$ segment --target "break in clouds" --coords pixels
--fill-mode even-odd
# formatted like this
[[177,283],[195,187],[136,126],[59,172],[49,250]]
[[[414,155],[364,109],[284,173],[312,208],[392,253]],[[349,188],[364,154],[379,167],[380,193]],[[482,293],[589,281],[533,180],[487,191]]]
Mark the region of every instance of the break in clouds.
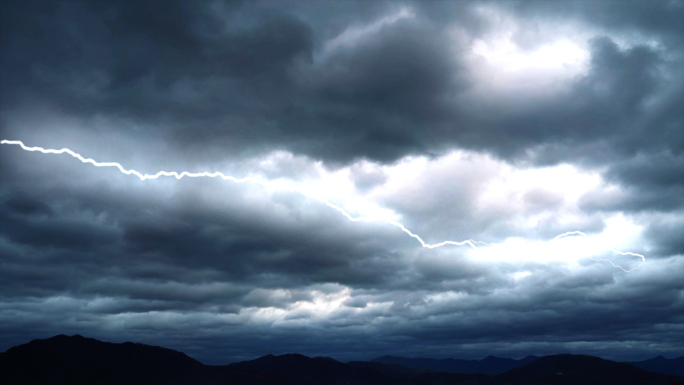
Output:
[[[69,148],[85,157],[150,174],[164,171],[215,172],[272,181],[271,187],[206,178],[141,180],[112,168],[97,168],[66,155],[42,154],[3,144],[0,152],[0,349],[57,334],[80,334],[112,342],[130,340],[179,349],[204,362],[217,364],[286,352],[365,360],[386,354],[402,356],[480,358],[490,354],[511,357],[571,352],[625,360],[684,354],[684,240],[684,4],[680,1],[628,2],[296,2],[49,2],[5,1],[0,4],[0,137],[46,148]],[[429,250],[395,226],[382,222],[353,222],[321,202],[288,189],[292,186],[328,200],[353,215],[397,221],[427,242],[478,240],[494,246],[447,246]],[[629,273],[600,260],[607,258],[628,270],[639,266],[641,258],[613,253],[610,249],[643,254],[647,261]],[[553,240],[558,234],[580,230],[588,236]]]

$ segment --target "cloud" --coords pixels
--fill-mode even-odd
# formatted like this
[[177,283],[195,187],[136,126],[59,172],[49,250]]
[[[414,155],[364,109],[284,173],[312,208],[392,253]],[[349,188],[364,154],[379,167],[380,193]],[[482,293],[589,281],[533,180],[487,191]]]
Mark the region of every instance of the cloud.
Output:
[[[563,2],[464,2],[350,3],[275,2],[137,3],[1,2],[0,11],[0,131],[2,138],[50,148],[66,147],[99,161],[115,161],[144,173],[167,171],[216,171],[292,185],[324,198],[352,214],[400,222],[427,242],[480,240],[495,246],[424,248],[400,229],[384,222],[352,222],[321,202],[290,190],[201,178],[140,180],[110,168],[97,168],[64,155],[29,153],[12,146],[0,146],[0,349],[57,333],[86,335],[110,341],[132,340],[180,349],[205,362],[219,364],[269,353],[293,352],[347,359],[369,359],[382,355],[478,358],[491,354],[517,357],[562,352],[597,354],[607,358],[642,359],[656,354],[681,355],[683,159],[681,2]],[[640,257],[615,255],[608,248],[646,255],[646,264],[628,274],[596,259],[609,257],[621,266],[636,267]],[[588,235],[553,240],[554,236],[577,229]]]
[[362,27],[352,27],[348,28],[339,35],[334,38],[329,40],[324,43],[324,51],[331,51],[340,48],[353,48],[360,44],[370,36],[377,34],[384,26],[391,25],[403,19],[409,18],[413,18],[416,16],[408,9],[402,8],[395,14],[381,18],[369,25]]

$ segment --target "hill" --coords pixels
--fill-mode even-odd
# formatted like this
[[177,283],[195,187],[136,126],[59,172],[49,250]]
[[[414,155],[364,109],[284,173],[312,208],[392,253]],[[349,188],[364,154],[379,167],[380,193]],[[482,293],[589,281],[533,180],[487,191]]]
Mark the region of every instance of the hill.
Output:
[[620,363],[586,355],[561,354],[542,357],[526,365],[511,370],[496,377],[493,384],[518,385],[571,385],[575,384],[590,385],[602,385],[609,384],[632,385],[642,384],[659,385],[683,383],[684,379],[680,377],[666,375],[649,372],[626,363]]
[[48,339],[34,340],[26,344],[10,348],[0,358],[0,372],[3,378],[3,384],[133,384],[186,384],[198,380],[205,384],[215,384],[224,383],[223,378],[240,378],[239,374],[226,371],[219,373],[215,370],[205,370],[206,366],[182,353],[169,349],[128,342],[120,344],[103,342],[78,335],[72,336],[59,335]]
[[630,364],[639,368],[653,372],[684,377],[684,357],[681,357],[673,359],[669,359],[659,356],[652,359],[635,362],[627,362]]

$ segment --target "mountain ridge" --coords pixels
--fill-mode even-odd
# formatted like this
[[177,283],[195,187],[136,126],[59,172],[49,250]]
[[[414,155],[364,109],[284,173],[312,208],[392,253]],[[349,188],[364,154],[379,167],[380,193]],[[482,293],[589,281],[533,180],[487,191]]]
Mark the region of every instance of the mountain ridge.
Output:
[[491,355],[480,360],[466,360],[450,358],[442,359],[418,358],[408,358],[385,355],[369,361],[383,363],[401,365],[416,369],[426,369],[450,372],[465,373],[477,373],[493,375],[500,374],[512,369],[526,364],[535,360],[540,357],[531,355],[519,360],[498,357]]
[[[34,340],[26,344],[15,346],[0,354],[0,382],[9,385],[37,384],[64,385],[68,384],[79,385],[157,384],[182,385],[196,384],[217,385],[434,385],[442,384],[463,385],[536,385],[540,384],[663,385],[684,384],[684,378],[650,372],[626,363],[619,363],[595,357],[568,354],[540,357],[525,357],[532,360],[505,373],[496,375],[448,372],[368,361],[341,362],[329,357],[309,357],[295,353],[276,356],[271,354],[252,360],[223,365],[205,365],[181,352],[161,347],[129,342],[119,344],[100,341],[78,335],[72,336],[59,335],[51,338]],[[490,356],[477,362],[487,364],[523,361]]]
[[626,362],[632,365],[648,371],[664,374],[674,375],[684,377],[684,357],[681,356],[673,359],[668,359],[662,356],[658,356],[651,359],[640,361]]

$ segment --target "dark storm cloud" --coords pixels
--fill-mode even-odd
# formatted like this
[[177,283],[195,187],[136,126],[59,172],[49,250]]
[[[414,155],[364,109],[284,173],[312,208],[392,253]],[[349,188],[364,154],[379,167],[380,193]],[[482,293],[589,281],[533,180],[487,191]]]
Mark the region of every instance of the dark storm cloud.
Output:
[[648,235],[651,240],[652,238],[657,247],[656,252],[661,256],[684,255],[684,226],[684,222],[680,216],[673,218],[656,220],[649,224],[648,229]]
[[657,211],[668,212],[681,209],[684,205],[684,156],[681,152],[677,155],[673,155],[669,150],[658,153],[639,152],[632,157],[613,162],[605,175],[606,180],[625,186],[625,193],[618,196],[597,194],[586,196],[581,203],[583,208],[588,211],[596,210],[633,212],[646,211]]
[[[403,27],[385,32],[371,44],[349,53],[339,53],[320,65],[312,66],[312,30],[296,17],[257,13],[254,25],[236,30],[227,30],[208,12],[192,12],[198,19],[191,18],[175,3],[158,11],[152,2],[132,11],[129,4],[92,7],[75,4],[58,4],[54,12],[61,16],[41,25],[39,15],[31,15],[32,9],[8,9],[3,15],[13,15],[5,33],[4,56],[13,58],[2,70],[8,75],[3,88],[4,102],[13,102],[26,90],[24,81],[14,83],[18,77],[35,83],[29,97],[42,99],[69,113],[120,115],[165,123],[172,118],[175,131],[169,134],[184,145],[219,143],[237,149],[245,145],[256,148],[281,142],[284,147],[344,161],[359,156],[391,160],[410,151],[423,150],[422,145],[410,128],[445,115],[445,106],[440,106],[438,98],[451,91],[454,60],[442,48],[444,40],[435,40],[434,31],[419,27]],[[311,82],[294,78],[295,65],[300,66],[301,77],[315,76]],[[200,26],[212,32],[199,33]],[[396,126],[405,119],[400,132]],[[33,23],[28,31],[23,26]]]
[[[23,3],[10,2],[3,5],[3,57],[12,59],[3,61],[3,104],[7,105],[21,102],[24,97],[42,99],[69,113],[118,115],[158,122],[170,117],[183,123],[181,130],[188,128],[189,120],[201,123],[202,130],[195,130],[202,140],[202,132],[212,136],[225,117],[238,112],[253,120],[253,104],[268,102],[269,94],[288,87],[287,67],[297,58],[306,59],[311,53],[311,37],[308,27],[294,18],[276,15],[262,15],[248,30],[224,31],[223,26],[203,2],[198,8],[189,3],[168,2],[162,8],[158,2],[120,3],[52,3],[49,11]],[[202,81],[226,81],[232,92],[217,88],[205,90]],[[240,133],[230,130],[217,135],[224,137]],[[25,86],[27,80],[33,84],[29,91]],[[188,140],[181,132],[178,140]],[[200,117],[219,114],[207,120]],[[242,132],[249,139],[250,132]]]
[[[212,181],[205,185],[207,191],[218,190],[216,199],[195,193],[193,184],[178,192],[172,202],[147,200],[156,193],[134,185],[122,186],[113,191],[109,189],[97,190],[97,183],[82,187],[76,182],[59,185],[35,183],[29,191],[22,191],[22,166],[3,152],[4,164],[11,171],[4,173],[0,207],[2,239],[6,240],[4,257],[7,267],[4,293],[35,290],[34,281],[41,282],[40,289],[57,293],[64,290],[83,294],[126,295],[134,299],[175,299],[179,301],[197,300],[170,289],[164,282],[175,281],[193,291],[192,285],[200,285],[200,291],[211,288],[212,282],[234,281],[246,295],[249,287],[296,287],[318,283],[334,282],[364,286],[379,285],[392,280],[393,271],[405,268],[400,264],[383,262],[394,250],[368,237],[366,232],[332,211],[320,211],[320,205],[295,194],[276,194],[274,203],[264,196],[256,206],[249,194],[253,190],[225,190],[225,182]],[[216,290],[210,290],[202,301],[221,300],[226,293],[221,283]],[[408,242],[394,231],[391,235],[398,247]],[[30,282],[19,282],[18,278],[33,269]],[[273,217],[279,206],[287,210]],[[371,264],[363,261],[368,258],[375,259]],[[311,214],[302,216],[301,211],[308,212],[314,210]],[[45,163],[41,167],[48,169],[53,166]],[[385,229],[378,229],[379,233],[390,233]],[[27,253],[35,257],[25,259]]]
[[[577,81],[569,94],[540,103],[539,107],[523,115],[501,116],[482,135],[478,135],[476,144],[484,148],[493,148],[505,156],[516,156],[526,149],[542,144],[557,144],[573,146],[581,146],[591,142],[610,141],[614,157],[628,157],[643,149],[647,151],[659,151],[670,150],[680,154],[682,147],[682,135],[676,128],[682,121],[682,112],[673,108],[677,100],[681,100],[680,79],[675,79],[677,88],[673,88],[674,95],[666,95],[667,99],[661,102],[664,106],[656,105],[655,108],[664,112],[666,116],[651,116],[650,111],[653,107],[643,105],[647,98],[657,96],[653,93],[661,87],[669,88],[658,74],[657,63],[660,55],[649,47],[641,46],[622,50],[611,38],[601,37],[591,41],[591,66],[588,74]],[[564,161],[563,153],[555,151],[555,158],[551,162]],[[661,119],[660,124],[651,124],[655,118]]]
[[[16,103],[27,92],[70,113],[121,115],[167,124],[170,136],[183,145],[222,145],[230,148],[280,146],[326,159],[347,161],[360,156],[389,162],[409,153],[428,153],[455,144],[493,150],[505,156],[517,155],[528,147],[549,142],[585,143],[603,139],[612,140],[620,153],[632,153],[639,147],[680,152],[683,144],[678,128],[682,122],[681,110],[656,111],[656,117],[642,105],[647,97],[654,97],[665,80],[658,72],[663,53],[641,45],[622,50],[608,37],[594,40],[590,73],[576,84],[575,91],[568,97],[543,103],[526,116],[502,115],[493,110],[473,115],[474,106],[453,101],[469,84],[458,58],[464,51],[446,39],[442,25],[429,25],[423,20],[404,20],[382,27],[378,34],[350,49],[333,52],[320,62],[312,63],[314,31],[297,17],[260,10],[256,7],[229,3],[227,21],[212,13],[207,2],[195,5],[174,2],[162,8],[155,3],[52,3],[49,10],[11,2],[6,7],[3,37],[3,103]],[[231,27],[238,11],[252,16],[253,22],[239,28]],[[610,21],[596,21],[581,11],[574,11],[591,22],[610,25]],[[682,26],[673,21],[662,28],[676,32]],[[669,98],[681,101],[681,89]],[[681,10],[667,11],[665,21]]]
[[680,17],[683,6],[682,1],[658,1],[650,3],[636,0],[629,0],[625,1],[605,1],[597,2],[575,1],[565,1],[561,3],[557,3],[542,1],[518,1],[510,2],[503,5],[534,21],[551,18],[558,20],[573,18],[584,20],[593,25],[621,32],[653,35],[666,38],[665,42],[679,47],[684,41],[680,32],[684,29],[684,23]]
[[[180,349],[213,364],[284,351],[364,360],[388,353],[445,357],[462,350],[468,359],[495,353],[518,356],[566,351],[622,357],[682,353],[682,210],[684,206],[684,91],[681,2],[419,2],[413,3],[229,2],[0,2],[0,130],[3,139],[25,140],[27,145],[74,147],[99,161],[117,160],[150,173],[163,169],[219,170],[297,180],[315,180],[319,169],[333,173],[349,165],[349,180],[359,193],[387,206],[430,242],[460,237],[499,242],[511,237],[539,240],[579,228],[592,236],[607,229],[606,218],[622,213],[643,227],[642,244],[633,250],[649,255],[644,267],[628,274],[588,258],[575,264],[519,258],[515,255],[494,261],[469,256],[469,248],[425,249],[394,226],[350,221],[319,202],[292,193],[223,181],[194,179],[146,181],[85,165],[65,155],[26,153],[14,146],[0,147],[0,349],[52,334],[82,334],[107,340],[128,339]],[[587,69],[568,81],[562,91],[540,96],[524,88],[478,94],[479,86],[498,77],[472,51],[472,42],[499,34],[503,20],[486,16],[490,7],[528,27],[513,32],[513,42],[528,51],[547,41],[539,25],[570,20],[589,32]],[[581,193],[575,208],[562,191],[534,188],[506,191],[509,195],[482,201],[497,174],[563,163],[601,174],[605,183]],[[387,167],[421,160],[437,162],[417,176],[409,173],[399,183]],[[472,163],[439,157],[455,149],[471,150]],[[613,256],[623,264],[635,263],[633,258]],[[546,215],[560,211],[572,219]],[[503,179],[502,191],[515,182]]]

